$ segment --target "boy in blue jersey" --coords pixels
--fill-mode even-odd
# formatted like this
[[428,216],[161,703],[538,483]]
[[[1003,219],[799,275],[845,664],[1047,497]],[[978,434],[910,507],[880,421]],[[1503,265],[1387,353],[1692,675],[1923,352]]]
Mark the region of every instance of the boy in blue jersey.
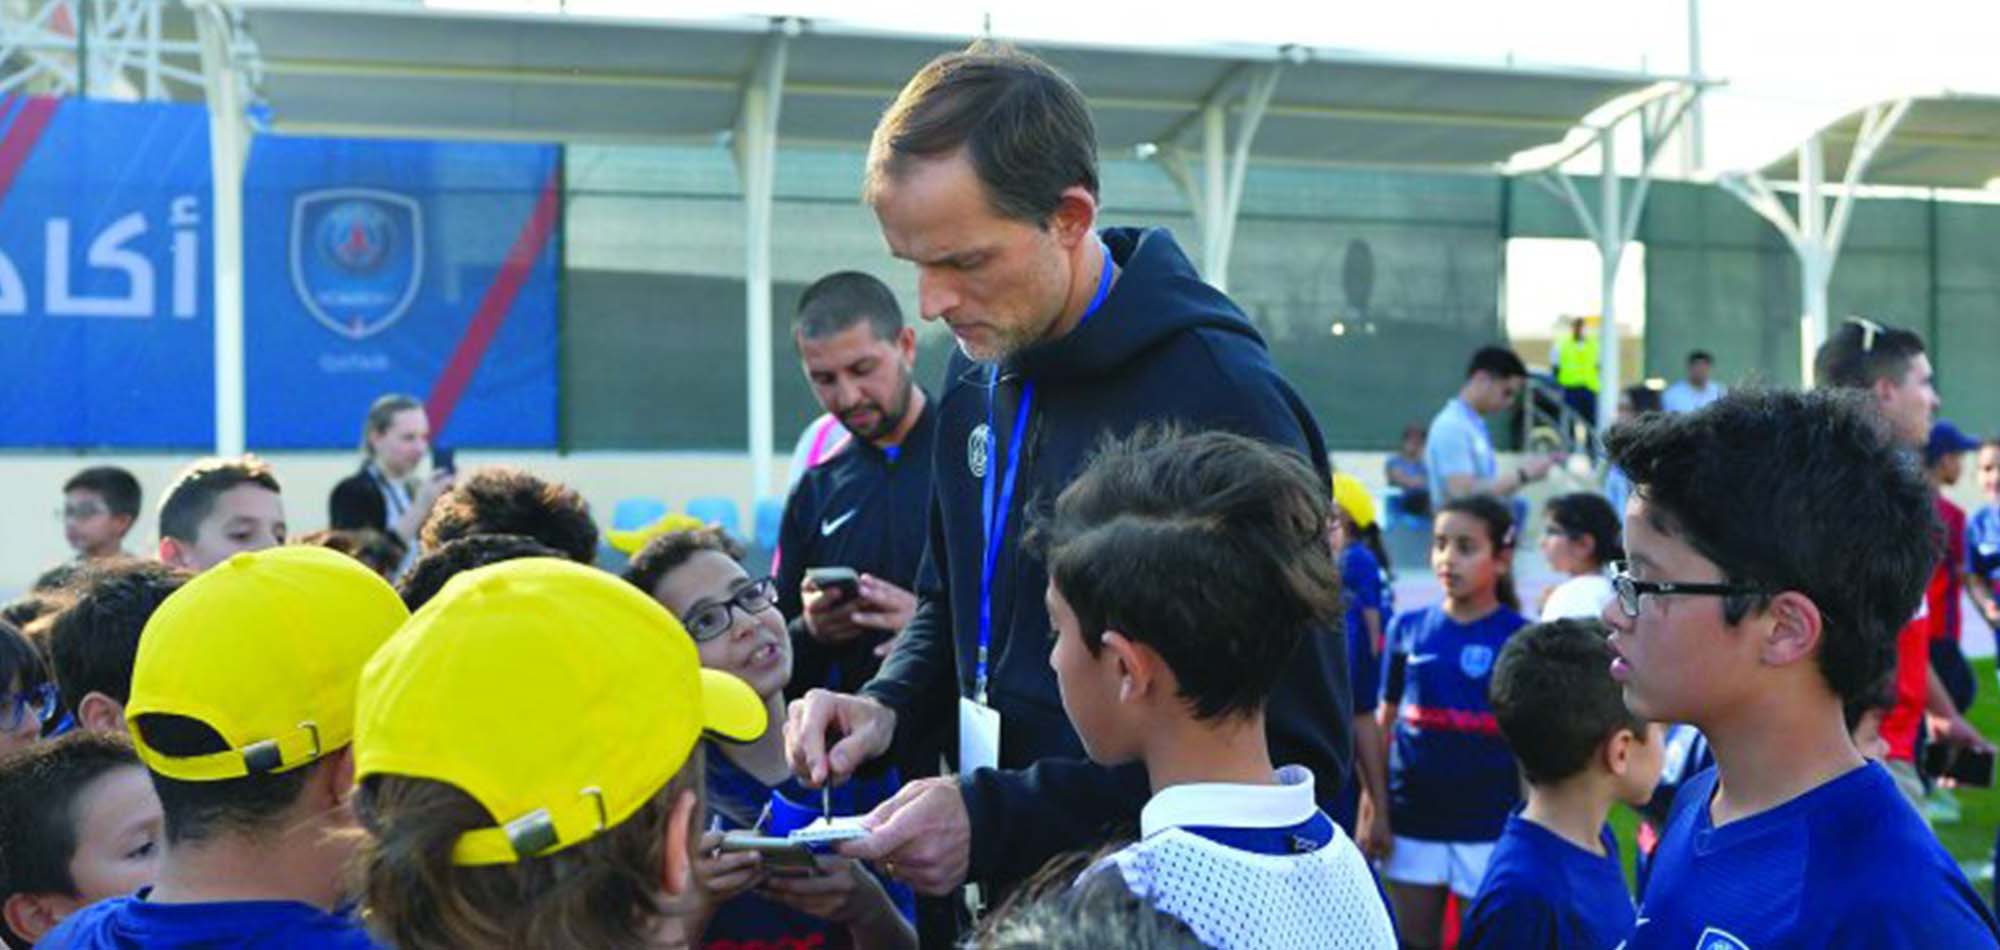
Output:
[[1402,944],[1408,949],[1440,946],[1448,891],[1466,902],[1476,895],[1495,844],[1519,798],[1519,775],[1486,696],[1493,663],[1510,635],[1525,625],[1511,577],[1516,525],[1506,503],[1482,495],[1448,501],[1439,508],[1433,527],[1431,565],[1446,595],[1443,604],[1398,615],[1390,627],[1383,656],[1382,701],[1393,720],[1388,762],[1391,839],[1380,867],[1394,910]]
[[1876,411],[1851,393],[1736,392],[1693,414],[1649,417],[1612,430],[1607,450],[1636,486],[1625,513],[1628,564],[1615,569],[1616,598],[1603,617],[1613,627],[1611,669],[1635,715],[1696,725],[1710,743],[1717,764],[1682,787],[1656,853],[1628,947],[1716,950],[1775,947],[1995,947],[1994,918],[1881,766],[1864,760],[1843,720],[1843,703],[1877,687],[1894,661],[1897,631],[1914,612],[1933,566],[1936,523],[1930,493],[1912,457],[1897,448]]
[[1205,945],[1226,950],[1389,948],[1396,942],[1388,914],[1361,853],[1316,803],[1313,772],[1299,765],[1274,768],[1265,731],[1266,706],[1305,637],[1328,626],[1343,608],[1327,536],[1332,517],[1325,487],[1301,457],[1242,436],[1211,431],[1200,435],[1145,434],[1110,444],[1062,494],[1041,530],[1051,579],[1045,595],[1056,638],[1050,655],[1065,711],[1093,761],[1106,765],[1143,762],[1153,793],[1141,812],[1140,839],[1087,869],[1081,887],[1103,886],[1106,877],[1193,930]]
[[137,754],[147,767],[163,813],[165,841],[152,887],[74,913],[37,945],[54,950],[171,950],[226,946],[240,950],[365,950],[373,945],[358,919],[348,911],[346,864],[361,838],[348,804],[355,773],[351,748],[360,675],[366,661],[409,615],[388,583],[354,559],[326,548],[298,546],[234,554],[180,587],[153,612],[140,637],[126,712]]
[[1642,806],[1650,797],[1663,765],[1663,729],[1640,720],[1626,708],[1618,685],[1609,675],[1608,631],[1596,620],[1561,619],[1524,628],[1510,639],[1497,660],[1489,690],[1495,715],[1529,787],[1526,807],[1509,819],[1468,916],[1460,946],[1469,950],[1520,950],[1615,947],[1630,933],[1635,914],[1620,864],[1618,846],[1605,820],[1616,802]]

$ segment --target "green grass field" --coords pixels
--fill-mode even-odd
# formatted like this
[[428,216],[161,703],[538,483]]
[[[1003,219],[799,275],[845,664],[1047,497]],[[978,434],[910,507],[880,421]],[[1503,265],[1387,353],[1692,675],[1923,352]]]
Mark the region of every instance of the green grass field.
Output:
[[[1955,793],[1963,812],[1957,823],[1936,825],[1940,840],[1965,871],[1975,890],[1982,896],[1990,897],[1992,889],[1988,868],[1994,846],[1996,829],[2000,827],[2000,789],[1960,789]],[[1972,664],[1980,691],[1968,715],[1971,722],[1989,739],[2000,741],[2000,698],[1996,698],[1995,659],[1974,660]],[[1611,820],[1626,858],[1628,879],[1632,876],[1633,834],[1637,819],[1629,809],[1614,809]]]

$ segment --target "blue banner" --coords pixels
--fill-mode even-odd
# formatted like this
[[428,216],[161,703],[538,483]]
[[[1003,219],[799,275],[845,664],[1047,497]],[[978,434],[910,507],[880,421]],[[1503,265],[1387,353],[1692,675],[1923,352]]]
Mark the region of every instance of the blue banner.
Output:
[[330,448],[356,445],[365,410],[378,395],[400,391],[424,399],[432,417],[434,441],[452,445],[552,447],[556,436],[559,153],[555,146],[345,140],[260,136],[253,145],[245,192],[247,436],[256,448]]
[[0,374],[0,446],[193,448],[212,444],[213,410],[210,231],[211,197],[206,113],[200,105],[137,104],[0,96],[0,350],[8,355],[6,372]]

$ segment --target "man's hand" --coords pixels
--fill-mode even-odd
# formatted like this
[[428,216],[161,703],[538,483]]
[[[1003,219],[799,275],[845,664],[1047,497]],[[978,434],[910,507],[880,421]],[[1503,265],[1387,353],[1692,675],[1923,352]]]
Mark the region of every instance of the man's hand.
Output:
[[914,616],[917,600],[914,594],[893,584],[869,574],[862,574],[860,578],[860,607],[852,615],[852,621],[862,627],[897,633],[906,627]]
[[1545,477],[1553,467],[1556,461],[1555,456],[1545,455],[1529,459],[1524,462],[1521,469],[1525,476],[1524,481],[1535,481]]
[[803,618],[807,631],[815,640],[832,645],[850,642],[871,629],[855,621],[855,613],[868,608],[864,596],[848,597],[838,591],[823,590],[808,576],[801,584],[800,589],[804,607]]
[[[863,763],[887,753],[896,729],[896,712],[874,699],[815,688],[789,705],[784,737],[787,759],[795,775],[812,787],[843,782]],[[828,739],[839,737],[830,747]]]
[[1936,741],[1947,744],[1957,744],[1984,751],[1992,751],[1996,747],[1960,714],[1955,713],[1948,717],[1938,716],[1930,716],[1932,728]]
[[870,830],[870,836],[838,845],[840,854],[877,864],[889,877],[905,881],[919,894],[942,897],[964,882],[968,874],[971,830],[963,795],[955,777],[938,777],[913,781],[862,819],[862,825]]

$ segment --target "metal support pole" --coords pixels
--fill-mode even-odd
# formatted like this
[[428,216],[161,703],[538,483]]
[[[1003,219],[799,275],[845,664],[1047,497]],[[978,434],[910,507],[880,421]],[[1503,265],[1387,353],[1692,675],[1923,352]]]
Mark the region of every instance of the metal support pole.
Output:
[[773,457],[773,400],[771,270],[771,239],[777,130],[790,36],[798,32],[797,20],[778,20],[766,42],[746,87],[735,134],[735,155],[743,185],[746,220],[745,252],[748,438],[753,502],[770,494]]
[[1230,225],[1226,220],[1226,139],[1227,129],[1225,105],[1221,99],[1214,99],[1204,106],[1202,112],[1203,167],[1200,222],[1203,238],[1203,257],[1202,276],[1210,284],[1226,292],[1228,256],[1223,235]]
[[77,94],[78,98],[89,98],[91,86],[91,63],[90,32],[92,24],[90,0],[76,0],[74,5],[75,15],[72,19],[76,34],[76,60]]
[[226,456],[240,455],[245,449],[244,301],[243,296],[242,184],[249,137],[241,88],[230,54],[232,29],[227,11],[211,0],[188,0],[198,36],[209,117],[212,189],[215,406],[215,454]]
[[165,99],[166,95],[161,76],[161,2],[152,2],[146,6],[146,29],[147,33],[145,98],[152,101]]
[[1823,132],[1814,133],[1800,145],[1798,159],[1800,199],[1796,220],[1784,207],[1767,181],[1758,173],[1723,175],[1718,182],[1781,232],[1790,244],[1799,262],[1801,297],[1800,335],[1801,353],[1800,378],[1802,387],[1814,385],[1814,359],[1829,330],[1829,285],[1849,223],[1858,185],[1877,151],[1887,141],[1911,107],[1912,100],[1904,99],[1872,106],[1862,114],[1860,129],[1849,155],[1830,223],[1823,198],[1824,185]]
[[1615,128],[1605,128],[1599,132],[1603,168],[1600,174],[1599,224],[1597,230],[1600,254],[1599,390],[1596,401],[1596,424],[1600,431],[1607,430],[1615,420],[1616,394],[1620,386],[1620,338],[1616,323],[1615,289],[1625,238],[1620,207],[1621,187],[1615,156]]
[[1826,240],[1825,210],[1822,198],[1823,176],[1823,141],[1820,133],[1814,133],[1799,148],[1800,191],[1798,228],[1800,237],[1801,321],[1799,334],[1801,350],[1801,386],[1809,388],[1814,384],[1814,363],[1817,350],[1826,337],[1828,324],[1827,293],[1831,269],[1830,248]]
[[[1686,165],[1685,172],[1691,174],[1703,167],[1705,160],[1705,127],[1702,104],[1697,102],[1693,106],[1688,118],[1685,159]],[[1703,79],[1701,55],[1700,0],[1687,0],[1689,65],[1688,77],[1698,82]]]

